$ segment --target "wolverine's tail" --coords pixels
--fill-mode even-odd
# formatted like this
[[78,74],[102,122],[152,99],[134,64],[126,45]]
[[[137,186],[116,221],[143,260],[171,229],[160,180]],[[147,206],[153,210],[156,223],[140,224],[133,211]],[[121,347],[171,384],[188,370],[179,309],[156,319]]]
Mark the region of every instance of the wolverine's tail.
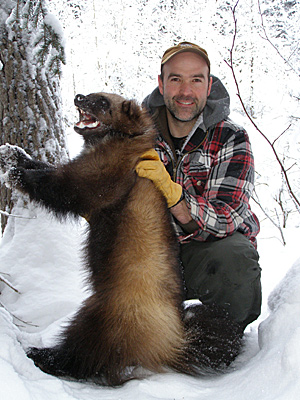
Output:
[[187,339],[188,344],[186,350],[185,357],[189,370],[181,371],[197,375],[203,375],[208,373],[223,372],[233,361],[240,352],[242,344],[242,338],[243,332],[239,324],[232,320],[226,311],[216,306],[198,305],[199,304],[188,307],[184,311],[184,323],[188,338]]

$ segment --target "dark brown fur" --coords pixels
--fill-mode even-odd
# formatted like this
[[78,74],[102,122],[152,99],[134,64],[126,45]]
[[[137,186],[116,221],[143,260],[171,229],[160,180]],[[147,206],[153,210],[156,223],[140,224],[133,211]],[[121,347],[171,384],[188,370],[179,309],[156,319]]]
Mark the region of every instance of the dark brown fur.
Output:
[[[61,335],[58,344],[52,348],[30,350],[28,354],[43,371],[59,376],[68,376],[80,379],[92,378],[111,385],[118,385],[137,375],[134,368],[139,366],[158,373],[168,367],[184,373],[198,373],[230,363],[237,354],[240,344],[238,328],[224,313],[208,308],[204,310],[211,318],[207,328],[203,316],[203,307],[192,308],[185,317],[182,307],[182,286],[177,243],[166,202],[162,195],[149,180],[137,176],[135,169],[142,153],[153,147],[155,133],[150,118],[134,101],[128,101],[117,95],[99,93],[87,96],[77,95],[74,103],[86,113],[81,113],[81,121],[74,129],[84,137],[86,147],[79,156],[65,165],[55,168],[30,160],[18,151],[15,155],[17,166],[9,175],[19,189],[60,216],[69,214],[85,216],[89,222],[89,231],[86,246],[86,265],[90,275],[92,294],[86,301]],[[99,126],[90,128],[90,123],[101,121]]]

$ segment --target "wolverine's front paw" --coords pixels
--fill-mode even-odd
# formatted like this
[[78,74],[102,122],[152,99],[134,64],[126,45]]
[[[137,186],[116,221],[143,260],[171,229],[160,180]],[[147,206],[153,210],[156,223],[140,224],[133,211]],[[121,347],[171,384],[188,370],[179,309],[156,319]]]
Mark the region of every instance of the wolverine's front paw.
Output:
[[2,182],[5,183],[9,182],[10,169],[17,167],[25,167],[27,163],[31,162],[31,157],[22,149],[17,146],[9,145],[11,144],[8,144],[0,146],[0,177]]
[[15,186],[21,188],[24,186],[24,180],[25,172],[24,168],[18,168],[14,167],[10,169],[8,173],[8,182],[12,183],[11,184],[11,186]]

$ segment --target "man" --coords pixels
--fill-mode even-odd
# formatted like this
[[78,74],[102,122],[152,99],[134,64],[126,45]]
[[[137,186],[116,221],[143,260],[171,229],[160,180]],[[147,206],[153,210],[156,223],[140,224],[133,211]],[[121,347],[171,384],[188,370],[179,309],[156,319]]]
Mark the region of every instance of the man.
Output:
[[229,95],[219,79],[210,75],[210,62],[206,51],[198,46],[188,42],[183,42],[166,50],[161,60],[161,74],[158,78],[158,87],[144,100],[144,105],[151,113],[159,133],[156,144],[155,151],[144,154],[137,168],[138,175],[151,179],[164,194],[173,217],[180,244],[181,256],[185,279],[187,299],[199,299],[205,304],[215,303],[225,308],[234,319],[240,323],[243,329],[259,316],[261,307],[261,292],[259,258],[256,248],[256,236],[259,231],[259,222],[249,207],[249,200],[253,189],[254,173],[253,158],[247,132],[229,119]]

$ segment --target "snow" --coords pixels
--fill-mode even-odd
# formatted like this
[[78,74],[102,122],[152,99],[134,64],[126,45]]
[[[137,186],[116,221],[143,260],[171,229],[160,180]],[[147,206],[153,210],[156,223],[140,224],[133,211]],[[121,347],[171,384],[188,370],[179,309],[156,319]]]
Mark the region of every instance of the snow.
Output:
[[274,400],[295,400],[299,398],[300,382],[298,378],[300,373],[300,262],[298,250],[297,227],[285,232],[287,246],[283,247],[276,229],[266,225],[259,237],[259,250],[261,258],[263,291],[263,308],[261,318],[248,327],[245,334],[245,343],[243,351],[234,364],[233,370],[221,376],[206,378],[194,378],[173,373],[152,376],[140,381],[132,381],[117,389],[99,387],[91,383],[70,381],[56,378],[42,373],[25,354],[27,347],[51,345],[62,327],[87,295],[80,253],[81,244],[85,235],[85,221],[58,222],[48,213],[32,204],[25,213],[16,207],[13,215],[21,215],[26,218],[11,217],[0,245],[0,273],[19,293],[0,281],[1,300],[7,309],[0,308],[0,374],[2,378],[0,397],[4,394],[6,400],[29,399],[50,400],[79,399],[83,400],[104,399],[130,399],[149,400],[158,399],[175,400],[212,399],[229,400]]
[[64,44],[64,33],[60,22],[59,21],[53,14],[49,13],[44,17],[44,23],[50,26],[57,36],[59,36],[62,41],[62,44]]

